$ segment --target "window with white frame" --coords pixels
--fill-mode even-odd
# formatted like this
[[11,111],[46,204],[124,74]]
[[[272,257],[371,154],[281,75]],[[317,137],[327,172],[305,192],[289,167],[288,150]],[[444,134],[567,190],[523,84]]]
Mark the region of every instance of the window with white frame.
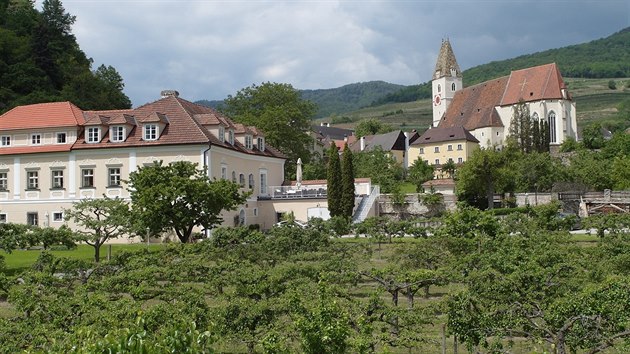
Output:
[[438,146],[437,145],[434,149],[434,151],[435,153],[439,153],[440,150]]
[[155,124],[147,124],[145,125],[144,126],[144,135],[143,133],[144,140],[157,140],[158,136],[158,126]]
[[31,145],[41,145],[41,134],[37,133],[35,134],[31,134]]
[[0,213],[0,223],[6,223],[7,221],[7,214],[3,213]]
[[265,151],[265,141],[263,137],[258,137],[257,139],[257,143],[259,151]]
[[234,132],[231,128],[228,132],[228,139],[229,139],[228,141],[230,145],[234,145]]
[[439,165],[440,163],[439,159],[435,159],[435,165]]
[[1,136],[0,139],[0,145],[3,146],[11,146],[11,136]]
[[452,145],[448,144],[450,145],[447,145],[447,150],[449,151],[453,151],[453,149]]
[[51,172],[52,178],[51,185],[53,189],[60,189],[64,187],[64,175],[63,170],[52,170]]
[[38,179],[39,177],[38,171],[27,171],[27,189],[38,189],[39,187]]
[[258,215],[258,208],[253,208],[253,216],[257,217]]
[[115,142],[123,142],[125,139],[125,130],[124,126],[112,126],[110,129],[110,141]]
[[6,191],[8,188],[8,173],[6,172],[0,172],[0,191]]
[[457,144],[457,150],[461,151],[462,149],[462,144]]
[[222,165],[221,168],[221,179],[227,180],[228,176],[228,170],[227,165]]
[[52,221],[55,222],[63,222],[64,220],[63,212],[53,212],[52,217]]
[[424,148],[419,148],[419,154],[424,154]]
[[458,163],[461,163],[459,164],[463,163],[463,158],[462,157],[458,157]]
[[66,132],[60,132],[56,133],[56,143],[59,144],[65,144],[67,141],[67,136]]
[[248,179],[248,188],[250,189],[254,189],[255,185],[254,175],[253,174],[249,174]]
[[37,226],[38,224],[38,213],[36,212],[28,212],[27,215],[27,224],[33,226]]
[[100,142],[100,128],[98,127],[89,127],[87,130],[87,142],[90,143],[96,143]]
[[253,147],[253,137],[250,135],[246,135],[245,138],[245,145],[246,149],[250,149],[250,151]]
[[223,126],[219,126],[219,128],[218,139],[221,141],[219,142],[224,142],[225,140],[225,128]]
[[82,178],[81,183],[81,187],[84,188],[93,188],[94,186],[94,169],[90,168],[85,168],[81,170],[81,176]]
[[108,186],[111,187],[120,186],[121,184],[121,169],[118,167],[112,167],[108,168]]

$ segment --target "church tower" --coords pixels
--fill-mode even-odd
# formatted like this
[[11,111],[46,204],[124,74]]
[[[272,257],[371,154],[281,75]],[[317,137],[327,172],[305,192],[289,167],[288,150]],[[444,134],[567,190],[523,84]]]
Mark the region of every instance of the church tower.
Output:
[[456,91],[463,88],[462,74],[448,39],[442,41],[442,43],[433,75],[432,86],[433,110],[433,127],[437,127],[441,119],[453,98]]

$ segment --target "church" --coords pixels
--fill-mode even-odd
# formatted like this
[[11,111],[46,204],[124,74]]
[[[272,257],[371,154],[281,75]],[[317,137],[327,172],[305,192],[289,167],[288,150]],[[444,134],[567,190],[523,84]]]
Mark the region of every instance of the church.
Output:
[[481,148],[495,147],[500,148],[505,144],[515,106],[521,101],[528,107],[532,118],[536,121],[545,120],[549,126],[550,149],[555,150],[569,137],[577,139],[576,107],[556,64],[552,63],[513,71],[509,75],[464,88],[462,74],[449,40],[443,40],[432,79],[433,117],[432,127],[445,128],[462,127],[478,140]]

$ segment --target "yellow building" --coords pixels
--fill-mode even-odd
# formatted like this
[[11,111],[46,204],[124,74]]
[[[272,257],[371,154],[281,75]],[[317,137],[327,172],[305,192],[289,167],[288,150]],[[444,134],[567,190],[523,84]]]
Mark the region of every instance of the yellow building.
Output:
[[479,142],[472,134],[462,127],[458,127],[442,128],[438,127],[428,129],[417,139],[409,146],[409,160],[411,165],[418,159],[426,161],[429,164],[434,166],[436,170],[436,178],[442,176],[441,166],[451,160],[457,164],[463,163],[471,156],[473,151],[479,148]]

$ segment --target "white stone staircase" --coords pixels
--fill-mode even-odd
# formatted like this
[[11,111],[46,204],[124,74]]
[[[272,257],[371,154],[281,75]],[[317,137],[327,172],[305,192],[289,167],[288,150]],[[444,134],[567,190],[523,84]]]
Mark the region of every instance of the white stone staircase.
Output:
[[369,195],[363,197],[353,216],[352,223],[358,223],[363,221],[366,219],[376,200],[380,194],[380,186],[374,185]]

